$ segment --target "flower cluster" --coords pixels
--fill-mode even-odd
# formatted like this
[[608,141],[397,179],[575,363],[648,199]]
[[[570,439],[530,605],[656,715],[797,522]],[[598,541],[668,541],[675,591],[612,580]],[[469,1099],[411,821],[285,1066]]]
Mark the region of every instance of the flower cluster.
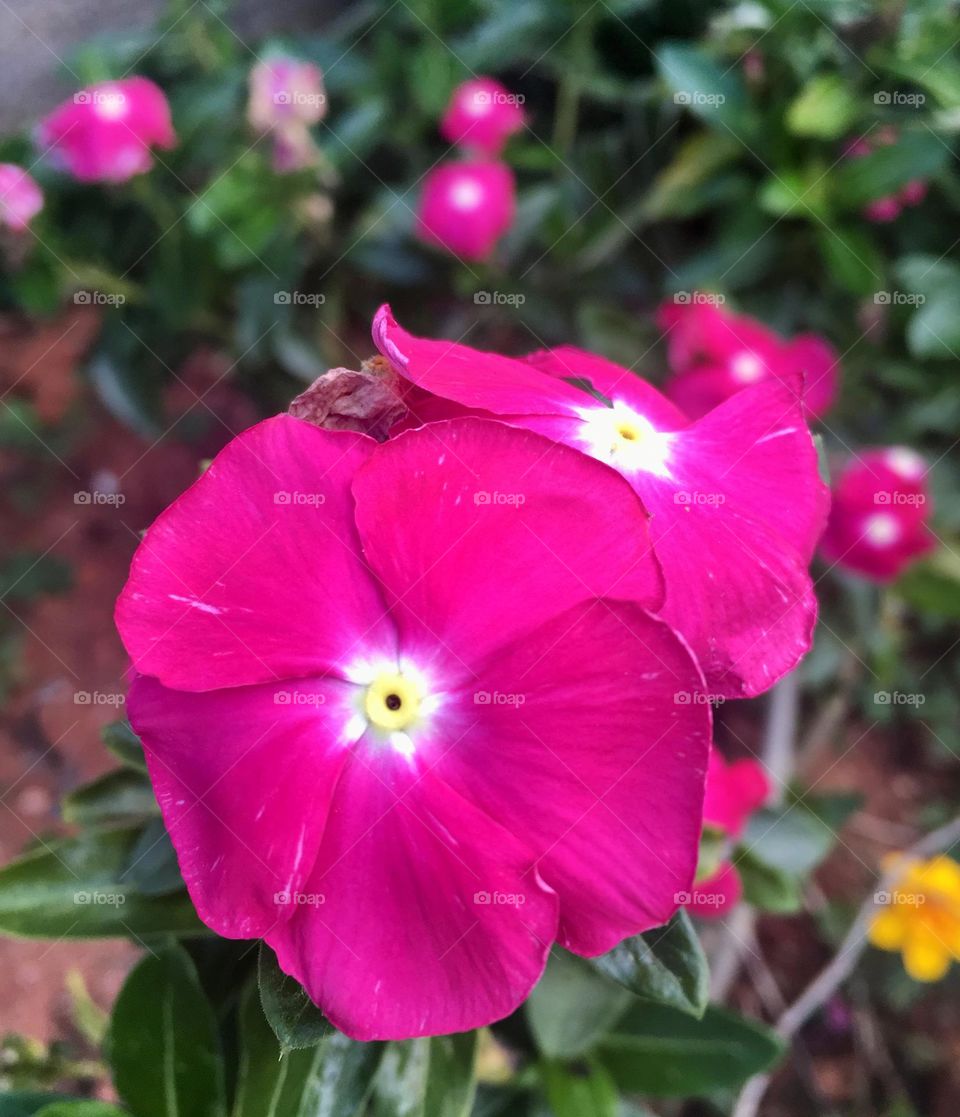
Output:
[[418,231],[423,238],[467,260],[485,260],[514,220],[516,187],[512,171],[499,157],[508,138],[524,126],[524,116],[520,98],[493,79],[482,77],[462,83],[454,92],[440,125],[442,135],[465,152],[463,160],[444,163],[429,172],[425,179],[418,214]]
[[554,941],[583,956],[604,953],[624,938],[666,921],[694,884],[709,762],[711,820],[733,832],[742,824],[743,804],[710,755],[712,697],[757,694],[793,667],[809,646],[816,607],[806,567],[825,518],[826,500],[797,385],[776,378],[750,387],[693,423],[645,381],[597,356],[567,347],[513,359],[407,333],[382,307],[373,334],[407,409],[385,441],[284,414],[238,436],[145,535],[117,609],[118,628],[137,671],[128,706],[188,888],[202,920],[225,937],[262,937],[338,1028],[361,1040],[470,1030],[511,1013],[536,983]]

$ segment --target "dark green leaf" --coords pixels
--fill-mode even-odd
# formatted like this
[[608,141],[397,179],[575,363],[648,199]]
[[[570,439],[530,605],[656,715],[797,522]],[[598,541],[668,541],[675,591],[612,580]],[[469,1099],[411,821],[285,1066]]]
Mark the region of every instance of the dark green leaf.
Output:
[[280,969],[274,951],[261,942],[258,959],[258,982],[261,1001],[265,1016],[282,1049],[286,1051],[314,1047],[334,1030],[299,983]]
[[240,1010],[241,1050],[238,1084],[232,1117],[353,1117],[364,1107],[372,1086],[372,1079],[383,1053],[384,1045],[377,1043],[359,1043],[328,1028],[326,1037],[311,1049],[283,1050],[265,1017],[256,986],[252,982],[245,991]]
[[601,1065],[586,1060],[572,1064],[544,1061],[539,1069],[549,1103],[555,1117],[618,1117],[619,1098],[617,1088],[611,1076]]
[[801,885],[798,878],[761,860],[748,851],[741,851],[734,857],[734,864],[741,877],[744,899],[760,909],[779,914],[791,914],[799,911],[802,905]]
[[902,133],[894,145],[880,147],[870,154],[859,158],[845,160],[832,174],[831,194],[841,206],[858,208],[875,199],[894,193],[911,180],[926,178],[936,174],[951,156],[950,147],[927,128],[920,131]]
[[601,1040],[596,1050],[596,1058],[608,1069],[620,1090],[660,1096],[694,1097],[709,1093],[720,1088],[737,1086],[751,1076],[769,1067],[782,1053],[782,1044],[768,1028],[711,1005],[701,1020],[666,1007],[641,1004],[634,1008],[614,1033]]
[[38,1112],[36,1117],[129,1117],[127,1111],[115,1106],[103,1102],[88,1100],[78,1100],[74,1101],[61,1101],[48,1106]]
[[477,1032],[389,1043],[375,1079],[372,1101],[372,1117],[466,1117],[472,1106],[476,1087],[474,1069]]
[[182,890],[184,886],[174,848],[161,818],[157,817],[149,821],[143,828],[121,876],[122,881],[129,884],[144,896],[163,896]]
[[699,47],[679,42],[664,42],[657,49],[655,59],[660,76],[671,91],[675,103],[686,108],[712,126],[731,129],[743,139],[754,124],[747,111],[747,101],[739,69],[735,67],[726,67],[716,62]]
[[147,770],[141,742],[127,721],[118,721],[105,726],[101,732],[101,736],[106,748],[118,758],[125,766],[145,773]]
[[192,961],[179,946],[169,944],[156,953],[147,955],[130,974],[120,993],[113,1012],[106,1048],[117,1092],[138,1117],[221,1117],[225,1112],[223,1072],[215,1017],[211,1006],[201,988]]
[[624,986],[639,998],[669,1005],[699,1017],[703,1014],[709,999],[709,975],[706,957],[688,916],[681,909],[666,925],[627,939],[607,954],[587,960],[596,969]]
[[122,874],[142,833],[136,827],[86,831],[77,837],[43,844],[0,870],[0,930],[9,934],[30,937],[60,937],[79,938],[163,934],[206,934],[185,892],[159,897],[142,895]]
[[134,820],[157,814],[159,810],[149,781],[145,775],[129,768],[123,768],[108,773],[68,794],[62,802],[63,817],[68,822],[83,826],[89,826],[111,821]]
[[534,1037],[541,1052],[550,1059],[579,1055],[590,1049],[598,1037],[608,1030],[625,1012],[633,999],[625,989],[590,968],[585,962],[557,949],[552,952],[543,976],[527,1000],[525,1009]]
[[63,1100],[62,1095],[44,1092],[26,1091],[13,1091],[11,1092],[0,1092],[0,1117],[32,1117],[55,1102]]

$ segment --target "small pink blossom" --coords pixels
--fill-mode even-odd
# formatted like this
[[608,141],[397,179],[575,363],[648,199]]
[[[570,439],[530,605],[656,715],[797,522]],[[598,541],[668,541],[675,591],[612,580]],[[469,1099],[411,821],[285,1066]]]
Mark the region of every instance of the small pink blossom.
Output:
[[263,938],[336,1026],[359,1041],[473,1030],[512,1013],[539,979],[552,943],[592,956],[670,917],[695,874],[710,730],[709,706],[673,701],[676,689],[699,690],[703,677],[681,638],[648,611],[663,593],[642,507],[624,478],[583,454],[503,423],[467,417],[406,432],[381,445],[366,436],[279,415],[238,436],[144,536],[117,607],[117,627],[139,673],[129,696],[130,719],[142,738],[152,782],[191,897],[203,922],[227,938]]
[[248,119],[253,129],[271,135],[273,142],[273,165],[279,174],[303,169],[317,162],[318,151],[309,128],[324,118],[327,111],[327,99],[321,70],[314,64],[286,56],[277,56],[255,64],[250,73],[250,96],[248,106]]
[[511,226],[515,213],[515,184],[512,172],[504,163],[468,160],[443,164],[430,172],[425,179],[418,212],[418,232],[423,239],[439,245],[465,260],[483,260],[490,256],[500,238]]
[[30,222],[43,207],[43,194],[37,183],[27,171],[14,164],[0,164],[0,222],[16,232],[21,232],[27,229]]
[[168,103],[162,89],[144,77],[132,77],[91,86],[77,93],[42,120],[38,128],[37,141],[41,149],[49,149],[52,161],[81,182],[122,182],[150,170],[153,164],[151,148],[170,149],[177,143]]
[[523,100],[493,78],[480,77],[464,82],[455,89],[441,122],[440,130],[445,139],[452,143],[488,156],[498,156],[510,136],[522,129],[525,117],[521,106]]
[[[928,186],[926,180],[910,180],[895,194],[882,196],[871,201],[863,208],[863,216],[871,222],[883,224],[892,222],[899,217],[904,208],[919,205],[926,197]],[[844,157],[854,159],[863,158],[883,147],[895,146],[899,136],[897,129],[891,126],[884,126],[868,134],[849,141],[844,148]]]
[[[694,423],[643,379],[605,359],[569,346],[533,354],[521,361],[446,341],[411,336],[383,306],[374,320],[374,340],[384,357],[424,395],[412,398],[410,425],[470,409],[537,431],[603,462],[625,476],[651,516],[651,541],[663,571],[666,595],[659,614],[688,641],[703,668],[710,693],[726,697],[742,697],[762,692],[793,667],[809,649],[816,616],[816,602],[807,568],[825,521],[828,493],[818,474],[816,452],[801,410],[800,383],[771,378],[740,392]],[[604,401],[569,382],[588,380]]]
[[[765,803],[770,791],[770,783],[762,766],[758,761],[747,758],[728,763],[716,748],[711,748],[704,804],[704,826],[735,842],[742,837],[748,818]],[[697,884],[693,890],[691,899],[686,905],[693,914],[704,919],[719,918],[739,902],[742,895],[742,883],[736,867],[725,859],[711,875]]]
[[748,385],[772,379],[791,382],[798,376],[803,377],[803,407],[810,418],[819,418],[829,410],[837,394],[840,365],[835,349],[817,334],[801,334],[788,341],[752,317],[732,313],[713,302],[695,300],[682,303],[672,300],[663,303],[658,312],[658,323],[665,332],[670,367],[673,374],[665,386],[665,392],[689,417],[698,418]]
[[915,559],[935,549],[936,541],[927,525],[931,509],[926,479],[927,469],[923,459],[913,450],[900,446],[865,451],[849,462],[833,483],[833,500],[828,524],[821,543],[822,554],[830,562],[877,582],[887,582],[897,578]]

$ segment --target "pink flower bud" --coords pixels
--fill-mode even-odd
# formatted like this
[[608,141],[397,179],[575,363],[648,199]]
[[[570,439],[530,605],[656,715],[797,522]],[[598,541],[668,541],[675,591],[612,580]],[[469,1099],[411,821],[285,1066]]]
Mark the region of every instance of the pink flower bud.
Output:
[[248,121],[258,131],[285,131],[290,125],[307,126],[317,123],[327,114],[327,100],[321,70],[313,64],[288,57],[280,56],[255,64],[250,73],[250,97],[248,107]]
[[498,155],[509,137],[521,129],[524,123],[523,97],[509,92],[502,84],[490,78],[482,77],[462,83],[455,89],[440,125],[441,135],[450,142],[492,156]]
[[78,92],[42,120],[37,130],[37,142],[41,148],[50,150],[51,157],[58,166],[81,182],[121,182],[148,171],[152,166],[151,147],[172,148],[176,142],[168,102],[162,90],[151,81],[141,76],[101,83]]
[[26,170],[13,164],[0,164],[0,222],[15,231],[20,232],[26,229],[32,219],[43,207],[43,196],[39,186]]
[[871,201],[864,207],[863,214],[866,219],[875,223],[888,223],[894,221],[903,209],[899,199],[894,196],[888,196]]
[[418,214],[418,232],[424,239],[440,245],[452,253],[469,260],[482,260],[489,256],[497,241],[511,225],[515,211],[515,182],[511,171],[506,165],[496,162],[466,161],[443,164],[429,173],[425,181]]

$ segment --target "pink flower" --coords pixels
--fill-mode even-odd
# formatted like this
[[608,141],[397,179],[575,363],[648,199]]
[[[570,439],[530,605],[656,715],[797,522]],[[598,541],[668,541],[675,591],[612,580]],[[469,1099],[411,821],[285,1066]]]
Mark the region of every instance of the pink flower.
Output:
[[509,1014],[530,993],[553,942],[590,956],[669,918],[695,870],[711,717],[705,704],[675,704],[675,690],[700,688],[703,677],[679,637],[646,610],[663,596],[637,497],[621,477],[581,454],[505,424],[469,418],[410,431],[381,445],[355,432],[322,430],[282,415],[239,435],[147,533],[117,607],[118,630],[138,671],[128,705],[188,888],[202,920],[223,936],[264,938],[336,1026],[357,1039],[398,1038],[473,1029]]
[[[728,763],[715,747],[710,754],[704,805],[704,826],[734,841],[741,838],[749,817],[764,804],[769,794],[770,785],[762,765],[754,759],[743,759]],[[693,887],[691,900],[685,906],[700,918],[719,918],[739,902],[742,895],[742,883],[736,866],[724,859],[713,873]]]
[[176,142],[168,102],[163,92],[151,81],[142,77],[133,77],[91,86],[77,93],[42,120],[37,133],[38,145],[49,150],[55,163],[81,182],[121,182],[148,171],[152,166],[151,147],[170,149]]
[[[926,196],[928,187],[926,180],[911,180],[900,189],[897,193],[880,197],[869,202],[863,209],[863,214],[866,219],[875,223],[889,223],[897,219],[904,208],[919,205]],[[859,159],[871,154],[880,148],[897,145],[899,134],[893,126],[886,126],[848,142],[844,149],[844,157],[851,159]]]
[[[374,342],[402,376],[435,397],[542,433],[602,461],[625,476],[651,516],[650,536],[666,582],[666,598],[659,614],[688,641],[703,669],[711,693],[738,698],[763,691],[796,664],[809,648],[817,607],[807,567],[826,518],[827,490],[818,477],[816,453],[799,405],[798,388],[774,378],[743,391],[694,424],[648,383],[603,358],[567,346],[516,360],[445,341],[416,338],[401,328],[384,306],[374,320]],[[566,381],[586,378],[610,405]],[[450,414],[441,407],[422,412],[414,398],[415,415],[422,420]]]
[[430,172],[425,179],[418,214],[418,233],[426,240],[440,245],[452,253],[467,260],[484,260],[491,254],[498,240],[512,224],[515,212],[515,185],[512,171],[500,162],[464,161],[443,164]]
[[834,481],[831,512],[821,545],[822,554],[829,561],[877,582],[887,582],[897,578],[912,561],[934,549],[937,541],[928,528],[929,506],[925,463],[917,453],[905,446],[865,451],[843,469]]
[[316,163],[318,151],[309,129],[327,114],[327,99],[321,70],[313,64],[285,56],[279,56],[255,64],[250,73],[250,97],[248,105],[248,120],[254,129],[273,135],[273,168],[281,173],[299,170]]
[[690,418],[699,418],[746,386],[770,379],[781,379],[791,384],[799,374],[803,377],[803,401],[806,414],[815,419],[828,412],[836,396],[839,376],[839,359],[833,347],[823,338],[814,334],[800,334],[789,342],[750,316],[733,314],[712,303],[697,301],[682,303],[667,301],[658,310],[658,322],[666,334],[669,364],[674,375],[665,386],[666,393]]
[[510,136],[522,129],[524,122],[521,98],[509,92],[506,87],[492,78],[481,77],[464,82],[455,89],[440,125],[441,135],[452,143],[488,156],[498,156]]
[[0,164],[0,222],[16,232],[22,232],[27,228],[30,222],[43,207],[43,195],[39,186],[27,171],[15,164]]

